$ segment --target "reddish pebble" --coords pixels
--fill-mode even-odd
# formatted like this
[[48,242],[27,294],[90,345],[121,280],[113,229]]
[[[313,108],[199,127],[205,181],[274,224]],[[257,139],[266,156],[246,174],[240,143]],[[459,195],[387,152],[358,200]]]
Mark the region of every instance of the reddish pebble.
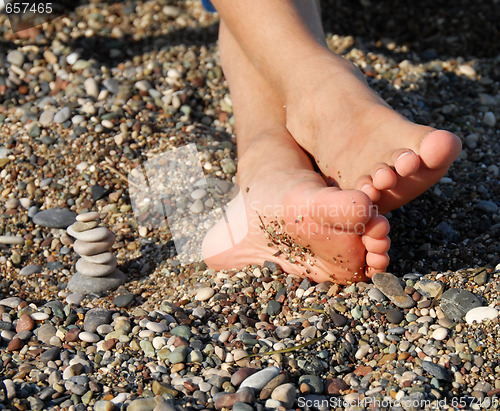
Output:
[[326,381],[326,390],[327,394],[332,395],[339,395],[343,393],[341,392],[349,389],[349,385],[343,380],[339,378],[334,378]]
[[354,374],[358,376],[364,376],[373,371],[373,368],[369,366],[360,365],[354,370]]
[[11,340],[8,345],[7,350],[12,352],[13,351],[18,351],[23,348],[25,344],[24,343],[20,338],[15,338]]
[[240,385],[242,381],[243,381],[250,376],[260,370],[256,368],[244,367],[236,371],[231,377],[231,384],[236,387]]
[[65,341],[68,342],[74,342],[79,340],[78,337],[79,332],[80,334],[80,329],[78,328],[72,328],[66,333],[65,337]]
[[16,332],[18,333],[24,331],[30,331],[34,328],[35,324],[34,320],[33,320],[29,314],[23,314],[19,319],[16,326]]
[[104,341],[102,345],[103,349],[107,351],[113,349],[116,344],[118,341],[119,340],[115,338],[111,338],[111,339]]

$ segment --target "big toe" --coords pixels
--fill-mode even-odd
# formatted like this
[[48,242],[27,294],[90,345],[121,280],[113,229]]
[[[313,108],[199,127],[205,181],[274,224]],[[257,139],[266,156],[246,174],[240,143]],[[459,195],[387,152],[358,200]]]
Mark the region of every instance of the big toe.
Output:
[[419,154],[422,163],[427,167],[431,169],[439,169],[449,167],[454,160],[458,157],[462,148],[462,144],[459,137],[447,131],[441,130],[436,130],[425,136],[420,146]]

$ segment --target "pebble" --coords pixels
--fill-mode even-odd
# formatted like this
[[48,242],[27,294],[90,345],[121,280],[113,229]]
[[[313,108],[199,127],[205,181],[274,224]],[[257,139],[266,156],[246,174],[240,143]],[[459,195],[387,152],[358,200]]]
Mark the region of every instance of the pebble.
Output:
[[116,296],[113,300],[113,304],[117,307],[121,308],[129,306],[134,300],[135,296],[135,294],[129,293],[128,294],[124,294]]
[[42,272],[42,266],[41,266],[37,264],[31,264],[33,265],[28,265],[24,267],[19,271],[19,275],[22,276],[27,276]]
[[[322,379],[315,375],[306,375],[308,374],[300,376],[299,381],[299,387],[302,383],[306,383],[311,389],[311,393],[316,394],[320,394],[323,392],[324,388],[324,384],[322,380]],[[277,399],[279,398],[276,398],[272,397],[272,398]]]
[[449,378],[444,368],[430,361],[423,361],[422,364],[422,368],[427,372],[437,379],[440,380],[448,380]]
[[18,321],[16,325],[16,332],[19,333],[23,331],[31,331],[35,327],[35,323],[32,317],[28,314],[23,314],[18,320]]
[[158,322],[150,321],[146,324],[147,329],[157,333],[162,333],[169,330],[169,328],[167,324]]
[[475,322],[479,323],[488,320],[493,320],[497,318],[499,314],[498,310],[492,307],[482,306],[473,308],[465,314],[465,320],[468,324],[472,324]]
[[286,409],[292,408],[296,398],[296,390],[295,386],[291,383],[286,383],[279,386],[272,392],[271,398],[275,400],[280,401]]
[[22,66],[25,60],[25,58],[24,54],[17,50],[11,50],[7,55],[7,61],[11,64],[20,67]]
[[438,341],[444,340],[448,335],[448,330],[442,327],[435,329],[432,334],[432,338]]
[[107,237],[103,241],[95,242],[89,242],[80,240],[76,240],[73,245],[73,248],[76,253],[82,256],[91,256],[102,253],[107,252],[111,248],[115,241],[115,237],[113,234],[109,233]]
[[105,240],[109,237],[109,230],[105,227],[99,227],[85,231],[81,232],[74,231],[70,225],[67,229],[67,233],[78,240],[86,242],[101,242]]
[[56,123],[63,123],[71,118],[71,109],[68,107],[64,107],[55,114],[53,120]]
[[16,236],[8,235],[0,235],[0,244],[13,245],[19,245],[24,244],[24,239],[25,238]]
[[71,229],[75,231],[76,232],[81,232],[89,230],[93,228],[98,227],[97,226],[99,222],[98,221],[80,222],[78,221],[71,225]]
[[76,221],[81,222],[85,222],[96,221],[100,220],[101,217],[99,212],[89,212],[85,213],[81,213],[76,216]]
[[235,411],[254,411],[254,410],[253,406],[240,401],[233,403],[233,405],[232,410]]
[[68,288],[72,293],[89,294],[100,294],[116,289],[126,281],[125,275],[119,270],[115,270],[112,274],[104,277],[91,277],[83,275],[77,272],[76,274],[71,277],[68,283]]
[[71,305],[71,304],[74,305],[79,306],[83,300],[85,295],[77,293],[72,293],[74,294],[69,294],[66,298],[66,302]]
[[66,228],[75,222],[76,214],[68,209],[62,208],[53,208],[41,211],[40,211],[34,215],[33,220],[34,223],[43,227],[56,228],[64,229]]
[[410,308],[415,306],[415,302],[409,295],[405,293],[402,287],[399,279],[392,274],[388,273],[375,273],[372,278],[374,285],[392,302],[397,306],[401,308]]
[[39,329],[38,327],[37,338],[45,344],[49,345],[50,341],[51,338],[56,335],[57,329],[51,324],[42,324]]
[[79,333],[78,338],[82,341],[90,343],[94,343],[100,340],[100,338],[97,334],[90,332],[84,332],[86,331]]
[[279,367],[271,366],[261,370],[245,379],[240,385],[240,389],[246,387],[254,389],[254,390],[259,391],[270,381],[279,374]]
[[494,202],[492,201],[482,200],[478,202],[474,205],[475,209],[483,212],[491,214],[495,214],[497,213],[499,209],[498,205]]
[[114,405],[111,401],[103,400],[98,400],[94,405],[94,411],[114,411],[115,409],[115,403]]
[[277,387],[288,382],[289,382],[289,378],[288,374],[284,373],[280,373],[265,385],[262,389],[260,393],[260,398],[261,400],[265,400],[269,398],[276,387]]
[[382,302],[386,300],[386,298],[384,294],[377,288],[371,288],[368,292],[367,294],[370,299],[377,302]]
[[53,121],[54,120],[55,112],[51,109],[47,109],[49,110],[45,110],[40,114],[39,121],[42,126],[46,126],[50,125]]
[[433,281],[426,279],[422,279],[417,282],[414,287],[420,294],[428,298],[434,298],[442,293],[444,286],[443,282],[437,281]]
[[113,258],[113,262],[106,264],[95,264],[88,261],[82,258],[77,261],[76,266],[76,270],[83,275],[93,277],[104,277],[114,272],[116,268],[117,264],[115,256]]
[[21,304],[22,300],[18,297],[8,297],[0,300],[0,305],[14,309],[18,307]]
[[404,319],[404,315],[403,314],[399,309],[395,308],[391,308],[386,312],[386,317],[389,322],[394,324],[398,324]]
[[83,260],[87,261],[88,263],[99,264],[104,264],[109,265],[116,264],[116,258],[112,252],[102,252],[104,253],[97,254],[90,256],[83,255],[81,256]]
[[441,297],[441,307],[445,315],[450,319],[457,322],[461,322],[466,314],[468,312],[472,309],[482,305],[480,300],[472,293],[466,290],[456,288],[452,288],[444,292]]
[[110,324],[112,317],[112,311],[102,308],[93,308],[89,310],[85,315],[83,327],[86,332],[94,333],[99,325],[106,324]]
[[212,288],[208,287],[203,287],[197,291],[195,298],[195,300],[200,301],[206,301],[213,297],[213,296],[215,293],[215,292]]
[[255,398],[253,390],[249,388],[241,388],[235,393],[219,393],[215,395],[214,400],[215,409],[219,410],[223,408],[232,408],[235,403],[238,402],[253,404],[255,400]]
[[239,369],[231,376],[231,384],[236,387],[240,385],[245,379],[254,374],[259,370],[255,368],[245,367],[243,367]]
[[496,123],[496,117],[494,113],[490,111],[489,111],[485,113],[483,117],[483,123],[488,126],[491,127],[495,127]]
[[97,82],[94,78],[87,78],[84,83],[85,90],[87,94],[91,97],[97,98],[99,94],[99,86]]

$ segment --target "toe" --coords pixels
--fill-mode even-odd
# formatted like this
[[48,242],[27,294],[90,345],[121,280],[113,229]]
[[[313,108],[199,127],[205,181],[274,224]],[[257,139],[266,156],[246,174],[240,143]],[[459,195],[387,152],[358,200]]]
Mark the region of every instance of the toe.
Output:
[[406,177],[410,176],[414,174],[418,171],[420,164],[420,158],[416,153],[411,150],[407,149],[403,149],[398,151],[393,154],[393,163],[395,167],[396,172],[402,177]]
[[386,164],[380,164],[375,167],[372,176],[373,184],[376,189],[381,190],[387,190],[392,188],[396,185],[397,181],[397,177],[394,171]]
[[437,169],[447,167],[457,158],[460,153],[462,147],[461,140],[455,135],[449,132],[442,130],[436,130],[426,135],[421,143],[419,152],[421,160],[429,169]]
[[384,270],[386,269],[388,265],[390,260],[388,254],[386,253],[376,253],[368,252],[366,256],[366,262],[368,266],[376,270]]
[[312,196],[312,201],[309,207],[310,216],[317,222],[323,224],[329,224],[333,226],[340,224],[347,227],[352,226],[356,226],[359,224],[365,224],[370,220],[372,212],[372,203],[369,197],[365,193],[355,190],[347,190],[341,191],[335,188],[330,187],[321,189]]
[[390,226],[388,220],[383,216],[378,215],[373,217],[372,217],[365,227],[364,236],[370,237],[374,239],[381,239],[386,238],[390,230]]
[[377,202],[380,198],[381,194],[379,190],[373,186],[373,182],[370,176],[365,176],[358,179],[358,180],[356,184],[356,188],[361,191],[365,193],[370,199],[373,203]]
[[389,252],[391,242],[388,236],[381,239],[377,239],[367,236],[362,236],[362,240],[368,252],[381,254]]

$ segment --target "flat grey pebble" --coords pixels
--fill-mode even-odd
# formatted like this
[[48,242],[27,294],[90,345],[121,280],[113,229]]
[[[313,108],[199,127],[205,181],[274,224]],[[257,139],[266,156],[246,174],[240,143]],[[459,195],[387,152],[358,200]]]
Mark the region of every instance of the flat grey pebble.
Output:
[[55,114],[53,120],[56,123],[63,123],[71,118],[71,109],[68,107],[64,107]]
[[40,273],[42,271],[42,267],[41,266],[36,264],[31,264],[33,265],[28,265],[24,267],[20,270],[19,275],[24,276],[28,276],[36,273]]
[[64,229],[74,223],[76,218],[76,214],[70,210],[65,208],[53,208],[37,212],[33,217],[33,221],[34,223],[43,227],[56,228]]

